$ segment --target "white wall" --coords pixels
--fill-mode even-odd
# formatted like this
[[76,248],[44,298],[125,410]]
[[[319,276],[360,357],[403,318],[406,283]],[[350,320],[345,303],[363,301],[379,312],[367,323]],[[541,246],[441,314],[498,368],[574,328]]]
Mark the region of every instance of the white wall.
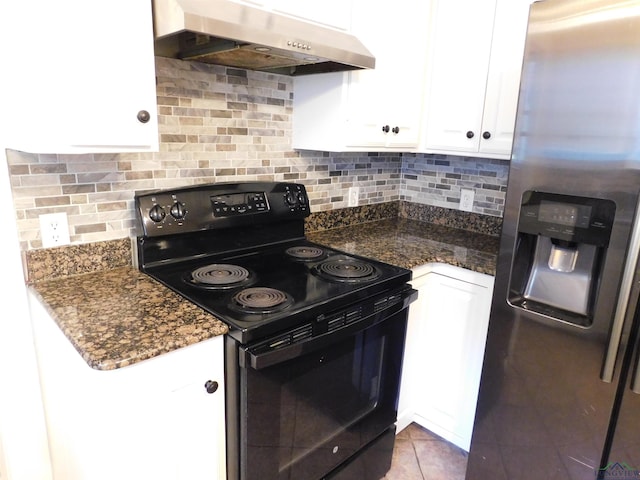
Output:
[[[10,480],[45,480],[50,478],[49,458],[43,410],[30,320],[15,221],[8,221],[3,225],[0,237],[0,249],[2,261],[2,279],[0,291],[0,303],[3,312],[0,316],[0,478]],[[3,147],[0,156],[0,205],[11,205],[12,201],[5,156]]]
[[[15,218],[9,212],[14,211],[5,150],[9,145],[12,112],[17,108],[33,108],[36,115],[38,106],[28,105],[28,99],[17,98],[15,86],[21,79],[21,68],[26,59],[20,59],[20,49],[15,47],[17,39],[28,37],[24,32],[15,32],[12,28],[12,14],[18,9],[36,8],[31,2],[0,2],[0,55],[6,63],[0,78],[0,204],[5,209],[0,230],[0,257],[1,261],[0,298],[0,479],[5,480],[47,480],[51,478],[46,431],[28,306]],[[37,59],[27,59],[33,66],[37,65]]]

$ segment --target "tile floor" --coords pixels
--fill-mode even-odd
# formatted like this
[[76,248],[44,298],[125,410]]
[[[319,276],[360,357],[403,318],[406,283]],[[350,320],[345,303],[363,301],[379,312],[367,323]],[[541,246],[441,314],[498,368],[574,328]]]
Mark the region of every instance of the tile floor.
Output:
[[397,435],[391,469],[382,480],[464,480],[467,460],[467,452],[448,442],[416,424],[414,422]]

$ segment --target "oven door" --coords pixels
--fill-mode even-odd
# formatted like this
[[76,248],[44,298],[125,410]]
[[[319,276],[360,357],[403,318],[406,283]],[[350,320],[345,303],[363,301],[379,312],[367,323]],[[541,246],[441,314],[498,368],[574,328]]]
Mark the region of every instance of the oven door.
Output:
[[[360,452],[370,450],[378,438],[387,438],[396,420],[398,395],[406,329],[408,304],[416,297],[412,292],[393,306],[333,332],[279,350],[277,355],[264,362],[247,347],[237,345],[234,339],[227,337],[228,382],[237,381],[227,402],[228,428],[228,459],[229,479],[252,480],[317,480],[327,477],[348,478],[338,470],[353,471],[355,467],[345,465],[363,463],[354,461]],[[383,464],[356,467],[375,469],[370,474],[358,473],[355,479],[380,478],[389,469],[393,443],[385,455],[369,455]],[[231,363],[235,357],[235,372],[231,375]],[[389,440],[376,442],[388,446]]]

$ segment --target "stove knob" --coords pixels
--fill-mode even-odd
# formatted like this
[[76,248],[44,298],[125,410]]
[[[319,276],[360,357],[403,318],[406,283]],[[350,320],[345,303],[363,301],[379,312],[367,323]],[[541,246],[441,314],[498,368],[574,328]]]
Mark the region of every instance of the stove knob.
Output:
[[296,205],[297,201],[298,201],[297,198],[295,194],[291,192],[288,192],[285,197],[285,200],[288,205],[292,206]]
[[180,202],[175,202],[172,206],[170,210],[170,212],[171,216],[177,220],[180,220],[185,218],[187,211],[186,212],[185,204]]
[[298,192],[297,196],[298,202],[302,205],[306,204],[306,198],[305,196],[302,192]]
[[151,220],[157,223],[162,222],[166,215],[166,213],[164,210],[161,206],[156,204],[151,208],[149,212],[149,216]]

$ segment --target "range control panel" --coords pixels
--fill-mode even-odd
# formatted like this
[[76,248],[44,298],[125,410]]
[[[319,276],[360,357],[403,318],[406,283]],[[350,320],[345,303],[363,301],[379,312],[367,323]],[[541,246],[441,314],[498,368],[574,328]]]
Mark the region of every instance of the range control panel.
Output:
[[136,211],[143,236],[157,236],[220,228],[227,228],[254,223],[264,223],[297,218],[304,218],[310,214],[309,200],[304,185],[292,183],[247,182],[245,183],[223,183],[141,193],[135,196]]
[[215,217],[224,217],[242,215],[269,211],[269,207],[266,195],[262,192],[253,192],[251,193],[238,193],[218,195],[210,198],[213,208],[213,213]]

